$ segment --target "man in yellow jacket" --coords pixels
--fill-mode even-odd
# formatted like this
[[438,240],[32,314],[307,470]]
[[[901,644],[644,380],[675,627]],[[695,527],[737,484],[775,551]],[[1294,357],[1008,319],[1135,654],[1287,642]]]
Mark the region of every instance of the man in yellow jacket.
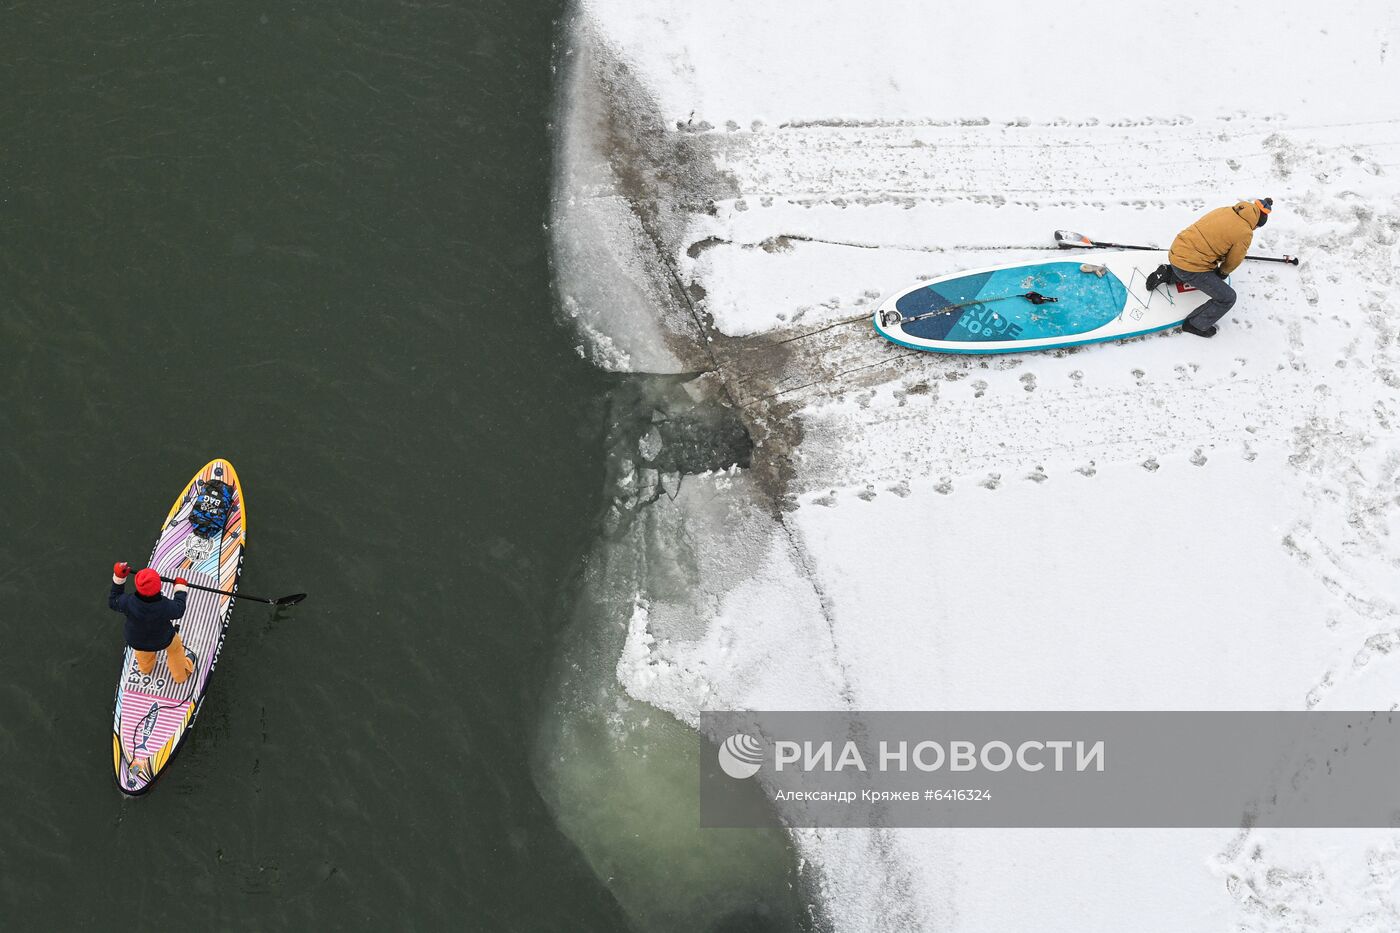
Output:
[[1212,299],[1199,306],[1182,324],[1183,331],[1201,337],[1211,338],[1219,331],[1215,323],[1230,310],[1236,301],[1236,292],[1225,280],[1243,261],[1252,241],[1253,231],[1266,223],[1273,204],[1272,198],[1239,201],[1235,205],[1210,211],[1175,237],[1169,252],[1169,263],[1158,267],[1146,280],[1149,292],[1162,284],[1180,283],[1201,290]]

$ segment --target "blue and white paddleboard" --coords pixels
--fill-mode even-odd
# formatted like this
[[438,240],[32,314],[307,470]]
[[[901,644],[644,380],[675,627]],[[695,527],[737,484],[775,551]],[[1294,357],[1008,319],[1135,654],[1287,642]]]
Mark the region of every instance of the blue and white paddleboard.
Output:
[[874,327],[886,339],[906,347],[933,352],[975,354],[1028,352],[1129,338],[1177,326],[1209,297],[1183,285],[1163,285],[1148,294],[1145,278],[1168,258],[1164,250],[1102,252],[1048,262],[1027,263],[962,272],[914,285],[882,301],[874,316]]

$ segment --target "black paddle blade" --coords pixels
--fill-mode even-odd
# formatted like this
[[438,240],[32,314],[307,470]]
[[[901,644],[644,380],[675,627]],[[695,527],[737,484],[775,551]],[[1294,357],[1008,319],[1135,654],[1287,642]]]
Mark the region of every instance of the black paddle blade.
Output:
[[274,605],[279,606],[294,605],[304,600],[308,594],[304,593],[299,593],[281,597],[276,600]]

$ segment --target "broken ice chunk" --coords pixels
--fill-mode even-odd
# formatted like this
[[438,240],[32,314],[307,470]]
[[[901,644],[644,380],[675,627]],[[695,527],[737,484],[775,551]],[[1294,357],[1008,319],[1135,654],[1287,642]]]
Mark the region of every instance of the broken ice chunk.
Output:
[[619,469],[616,481],[617,488],[623,495],[634,493],[636,488],[636,475],[634,463],[629,459],[624,459],[619,465]]
[[679,471],[669,471],[662,474],[659,479],[660,487],[668,496],[673,501],[680,491],[681,475]]
[[643,461],[654,461],[662,449],[663,443],[660,431],[654,425],[640,439],[638,443],[638,449]]

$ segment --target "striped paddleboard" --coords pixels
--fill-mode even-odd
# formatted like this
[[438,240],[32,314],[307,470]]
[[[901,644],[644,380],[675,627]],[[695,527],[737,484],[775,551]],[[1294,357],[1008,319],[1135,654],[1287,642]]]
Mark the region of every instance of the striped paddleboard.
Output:
[[[1194,288],[1165,284],[1149,293],[1145,287],[1147,276],[1168,258],[1164,250],[1099,252],[1070,260],[1028,263],[962,272],[911,286],[882,301],[874,316],[874,327],[886,339],[909,348],[944,353],[977,354],[1025,352],[1124,339],[1175,327],[1209,298]],[[1022,296],[1031,293],[1056,300],[1038,304]]]
[[[184,647],[196,667],[183,684],[176,684],[170,676],[163,651],[150,675],[140,674],[132,650],[126,647],[115,697],[112,741],[116,782],[123,792],[135,796],[148,791],[168,764],[193,723],[201,705],[227,629],[233,598],[191,589],[188,594],[186,611],[180,622]],[[183,577],[192,583],[230,591],[235,590],[246,543],[246,499],[232,463],[217,458],[203,467],[181,492],[170,509],[148,564],[166,578]],[[222,537],[207,539],[194,534],[189,519],[196,500],[209,480],[219,480],[232,487],[235,499]],[[165,584],[163,595],[172,596],[172,584]]]

